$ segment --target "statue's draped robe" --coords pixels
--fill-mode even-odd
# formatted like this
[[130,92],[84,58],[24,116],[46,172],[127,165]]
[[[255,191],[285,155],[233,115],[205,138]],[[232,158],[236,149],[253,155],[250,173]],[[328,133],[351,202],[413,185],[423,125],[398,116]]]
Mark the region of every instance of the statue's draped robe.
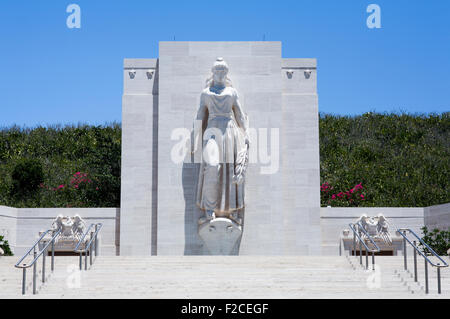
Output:
[[235,173],[236,162],[238,154],[246,151],[245,137],[248,127],[248,120],[240,104],[236,90],[229,86],[220,91],[215,92],[214,88],[209,87],[202,91],[200,106],[196,119],[207,123],[203,135],[203,145],[202,162],[200,168],[196,202],[200,209],[214,211],[217,216],[227,216],[231,213],[244,207],[244,182],[238,184],[233,182],[233,177]]

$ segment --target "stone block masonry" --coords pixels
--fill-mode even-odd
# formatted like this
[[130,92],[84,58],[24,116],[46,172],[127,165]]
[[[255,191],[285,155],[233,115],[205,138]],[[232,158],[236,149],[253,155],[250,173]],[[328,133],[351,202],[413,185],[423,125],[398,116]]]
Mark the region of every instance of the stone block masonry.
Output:
[[186,160],[178,164],[172,160],[173,145],[180,142],[171,134],[178,129],[192,130],[199,103],[200,93],[211,74],[211,65],[219,55],[226,60],[230,68],[229,77],[240,95],[241,103],[250,120],[252,149],[246,184],[246,203],[243,236],[236,253],[240,255],[321,255],[319,164],[318,103],[316,89],[316,59],[282,59],[281,42],[160,42],[158,59],[126,59],[124,65],[121,235],[121,255],[205,255],[207,251],[199,237],[197,221],[201,213],[194,203],[199,164]]

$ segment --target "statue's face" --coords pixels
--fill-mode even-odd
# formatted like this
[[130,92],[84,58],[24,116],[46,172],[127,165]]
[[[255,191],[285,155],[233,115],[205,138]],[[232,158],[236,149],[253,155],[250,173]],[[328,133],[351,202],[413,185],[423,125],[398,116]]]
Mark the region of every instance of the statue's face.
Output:
[[227,74],[228,72],[226,68],[218,66],[213,69],[213,80],[215,84],[220,84],[224,85],[226,81]]

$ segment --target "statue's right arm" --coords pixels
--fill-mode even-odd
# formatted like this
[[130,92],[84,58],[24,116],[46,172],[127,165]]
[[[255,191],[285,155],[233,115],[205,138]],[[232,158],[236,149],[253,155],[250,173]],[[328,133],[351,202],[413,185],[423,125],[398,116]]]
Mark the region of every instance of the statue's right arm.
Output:
[[207,109],[206,103],[205,100],[205,95],[206,94],[202,93],[200,99],[200,106],[198,110],[196,120],[198,120],[203,121],[205,117]]
[[[200,121],[200,128],[202,128],[204,122],[207,117],[208,111],[205,100],[205,95],[206,94],[202,93],[200,99],[200,104],[199,108],[197,112],[196,120],[194,121]],[[195,124],[192,132],[191,139],[191,152],[192,154],[196,152],[195,145],[197,145],[198,138],[202,138],[202,134],[201,132],[200,136],[195,136]]]

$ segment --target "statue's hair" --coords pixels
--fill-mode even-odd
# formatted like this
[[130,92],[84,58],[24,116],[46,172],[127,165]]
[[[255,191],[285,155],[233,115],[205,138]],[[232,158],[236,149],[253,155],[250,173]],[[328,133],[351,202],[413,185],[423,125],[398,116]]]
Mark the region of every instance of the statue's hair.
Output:
[[[227,71],[228,74],[229,68],[227,64],[222,57],[218,57],[213,65],[213,66],[211,69],[212,72],[214,72],[214,69],[219,68],[217,67],[225,68]],[[213,75],[207,79],[206,82],[206,87],[210,87],[214,85],[213,76]],[[232,83],[229,77],[227,75],[226,79],[225,84],[227,87],[233,87]]]

